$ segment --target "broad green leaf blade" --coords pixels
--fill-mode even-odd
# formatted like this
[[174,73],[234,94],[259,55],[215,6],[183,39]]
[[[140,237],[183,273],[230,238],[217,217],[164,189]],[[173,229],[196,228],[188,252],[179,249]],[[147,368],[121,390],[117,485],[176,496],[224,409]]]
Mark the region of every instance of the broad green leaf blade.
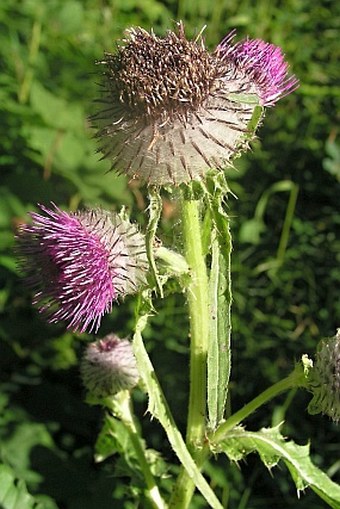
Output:
[[110,415],[106,414],[102,428],[98,436],[95,446],[95,461],[100,462],[117,453],[127,456],[131,454],[132,456],[128,431],[122,422],[118,419]]
[[302,491],[308,487],[312,488],[314,492],[330,506],[334,509],[340,509],[340,486],[332,481],[327,475],[313,464],[309,455],[309,445],[300,446],[291,441],[286,441],[279,431],[279,427],[266,429],[264,428],[257,432],[251,432],[239,427],[228,433],[227,438],[221,442],[220,447],[223,452],[233,461],[238,461],[244,458],[248,453],[257,452],[260,456],[262,461],[269,469],[276,465],[280,460],[284,461],[295,483],[298,492]]
[[43,496],[45,502],[41,502],[37,499],[40,497],[34,497],[27,491],[26,484],[21,480],[18,481],[13,470],[8,465],[2,464],[0,466],[0,505],[1,509],[57,509],[57,507],[53,500]]
[[172,447],[190,477],[211,507],[214,509],[223,509],[223,507],[207,482],[204,478],[189,452],[182,437],[175,423],[172,415],[162,390],[160,386],[152,364],[147,353],[143,342],[142,333],[147,323],[148,315],[148,306],[151,313],[152,303],[146,298],[141,304],[143,310],[140,310],[137,318],[133,342],[134,350],[140,375],[145,386],[149,397],[148,410],[154,417],[158,419],[165,431]]

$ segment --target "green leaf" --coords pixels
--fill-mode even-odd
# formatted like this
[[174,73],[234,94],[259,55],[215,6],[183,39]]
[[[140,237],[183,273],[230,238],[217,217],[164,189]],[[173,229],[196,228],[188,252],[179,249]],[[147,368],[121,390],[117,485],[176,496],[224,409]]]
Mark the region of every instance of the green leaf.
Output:
[[84,20],[84,8],[80,1],[70,0],[65,3],[65,4],[60,6],[60,11],[58,17],[59,26],[62,34],[72,34],[78,31],[81,31]]
[[250,453],[257,452],[265,465],[270,469],[278,464],[280,460],[284,461],[295,483],[298,492],[305,490],[307,487],[311,487],[315,493],[331,507],[334,509],[340,509],[340,486],[332,481],[329,477],[312,463],[309,454],[309,445],[300,446],[291,441],[286,441],[280,432],[278,427],[268,429],[264,428],[257,432],[247,431],[240,427],[234,428],[220,444],[220,450],[224,452],[232,461],[238,461],[242,459]]
[[208,393],[207,397],[208,403],[209,423],[211,428],[215,429],[224,417],[231,367],[231,305],[232,301],[231,282],[231,260],[232,242],[228,215],[225,209],[225,204],[228,187],[223,175],[216,175],[210,179],[207,187],[212,226],[211,247],[211,266],[209,282],[210,320],[207,368],[208,375]]
[[53,450],[54,446],[53,439],[46,425],[35,422],[20,422],[14,428],[12,432],[1,445],[1,449],[2,457],[15,468],[16,474],[23,478],[28,482],[39,483],[42,479],[41,474],[37,471],[32,469],[31,460],[32,450],[36,447],[42,447]]
[[18,480],[15,475],[13,470],[7,465],[1,463],[0,468],[0,505],[2,509],[57,509],[56,505],[49,497],[44,497],[44,503],[38,501],[39,497],[33,497],[27,490],[26,485],[23,480]]
[[65,131],[71,130],[75,132],[83,129],[84,123],[84,114],[81,106],[74,103],[69,103],[64,99],[53,94],[41,85],[38,81],[32,83],[30,101],[32,109],[42,118],[46,126],[52,127],[58,130]]
[[332,175],[340,182],[340,145],[335,142],[337,141],[332,140],[328,140],[325,146],[325,150],[328,156],[323,161],[323,168],[327,171]]
[[163,298],[163,290],[161,281],[159,277],[158,271],[156,265],[154,255],[155,239],[158,225],[160,218],[162,210],[162,200],[159,189],[153,188],[153,187],[149,189],[149,205],[148,209],[149,215],[149,219],[146,232],[146,247],[147,255],[150,266],[151,273],[154,280],[154,283],[161,298]]
[[229,303],[226,298],[226,293],[228,286],[227,278],[228,270],[225,257],[221,253],[216,235],[212,242],[212,250],[211,254],[212,258],[209,284],[210,322],[208,356],[208,401],[209,423],[212,429],[215,429],[224,416],[230,372],[230,324]]
[[249,140],[253,139],[253,136],[260,124],[263,118],[264,114],[264,108],[261,106],[257,105],[254,109],[251,120],[248,124],[247,128],[248,128],[249,134],[247,137]]
[[261,219],[253,218],[252,219],[244,221],[241,225],[239,233],[240,242],[247,242],[254,245],[258,245],[261,239],[261,235],[266,229],[266,225]]
[[247,94],[237,93],[229,93],[227,97],[229,100],[237,103],[254,105],[257,106],[259,105],[259,99],[258,95],[246,93]]
[[101,462],[114,454],[122,454],[126,457],[135,456],[130,444],[129,434],[125,425],[118,419],[107,414],[106,414],[103,426],[97,439],[95,447],[95,458],[96,462]]

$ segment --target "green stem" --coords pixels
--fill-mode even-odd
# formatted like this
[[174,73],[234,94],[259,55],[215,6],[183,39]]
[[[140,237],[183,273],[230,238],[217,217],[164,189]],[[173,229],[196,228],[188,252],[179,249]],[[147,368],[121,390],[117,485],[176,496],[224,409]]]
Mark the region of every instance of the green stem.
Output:
[[18,93],[18,98],[19,102],[23,104],[27,102],[33,78],[34,74],[33,66],[34,66],[39,50],[41,38],[41,31],[42,27],[40,21],[35,21],[32,28],[32,32],[31,39],[29,45],[28,67],[27,68]]
[[[224,439],[228,432],[245,419],[257,409],[281,393],[292,388],[308,386],[308,380],[303,368],[300,363],[289,376],[270,387],[247,404],[241,409],[230,417],[213,432],[208,437],[209,442],[215,446]],[[182,470],[177,480],[176,487],[169,505],[169,509],[174,509],[186,507],[188,505],[183,504],[179,498],[175,500],[174,496],[178,493],[184,494],[186,500],[190,501],[194,490],[194,486],[187,477],[185,471]],[[198,453],[195,458],[197,466],[201,469],[206,459],[209,457],[209,448],[206,444]]]
[[195,447],[201,445],[204,438],[206,418],[206,392],[207,381],[206,366],[208,345],[209,325],[208,280],[205,261],[202,249],[199,200],[182,199],[182,223],[186,260],[190,269],[191,277],[187,290],[190,325],[190,387],[188,419],[186,440],[189,448],[193,449],[193,456],[195,456]]
[[290,375],[267,389],[247,404],[241,409],[231,416],[223,423],[209,436],[209,439],[212,443],[217,444],[222,441],[229,431],[245,419],[257,409],[281,393],[294,387],[308,386],[302,366],[298,365]]
[[145,456],[145,450],[142,444],[142,442],[136,426],[131,406],[131,402],[130,393],[127,391],[123,391],[114,397],[113,411],[121,420],[124,424],[128,432],[132,446],[133,446],[138,462],[145,481],[146,487],[145,493],[151,504],[154,509],[166,509],[167,506],[161,496],[157,484],[151,471],[147,460]]
[[[216,509],[224,509],[212,489],[204,478],[189,452],[182,437],[175,423],[168,405],[158,381],[155,372],[144,345],[142,337],[142,333],[147,323],[148,314],[151,310],[152,303],[145,301],[145,294],[143,299],[141,296],[137,310],[137,319],[133,344],[138,367],[142,379],[149,396],[148,411],[160,422],[167,434],[170,444],[180,460],[182,467],[186,472],[184,475],[187,483],[183,483],[184,490],[176,490],[177,482],[168,508],[176,509],[187,507],[191,499],[195,485],[205,498],[209,507]],[[186,487],[191,485],[191,490],[188,497]],[[186,506],[181,503],[187,501]]]
[[[199,209],[200,201],[183,198],[182,203],[182,227],[186,260],[189,267],[191,277],[187,289],[190,325],[190,386],[188,418],[186,440],[187,445],[197,465],[201,467],[207,456],[207,451],[203,446],[205,434],[206,418],[207,377],[206,368],[209,331],[209,321],[208,280],[205,260],[202,247],[200,213]],[[193,482],[182,466],[168,508],[183,509],[188,507],[195,487]]]
[[[171,496],[169,503],[169,509],[186,509],[189,505],[193,495],[195,488],[195,484],[192,480],[188,475],[187,471],[182,466]],[[203,466],[205,461],[209,456],[210,452],[207,446],[196,452],[195,458],[195,462],[199,470],[201,470]]]
[[294,215],[298,193],[299,188],[296,184],[292,183],[292,186],[290,192],[289,200],[283,225],[282,231],[278,248],[277,253],[277,259],[280,265],[283,263],[285,254],[287,248],[289,237],[290,231],[294,217]]

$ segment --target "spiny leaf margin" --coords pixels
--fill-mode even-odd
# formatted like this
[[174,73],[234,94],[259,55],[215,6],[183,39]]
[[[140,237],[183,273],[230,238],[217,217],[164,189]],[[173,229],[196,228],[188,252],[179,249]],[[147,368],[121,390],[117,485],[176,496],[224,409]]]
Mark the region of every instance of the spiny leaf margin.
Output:
[[309,487],[323,500],[333,509],[340,509],[340,486],[332,481],[327,475],[312,463],[310,456],[309,444],[301,446],[296,444],[291,440],[288,441],[280,434],[280,425],[273,428],[263,428],[257,432],[247,431],[241,427],[237,427],[230,431],[225,439],[218,446],[219,452],[223,452],[233,461],[239,461],[252,452],[257,452],[265,465],[269,469],[277,465],[280,460],[284,461],[295,483],[299,497],[299,493]]

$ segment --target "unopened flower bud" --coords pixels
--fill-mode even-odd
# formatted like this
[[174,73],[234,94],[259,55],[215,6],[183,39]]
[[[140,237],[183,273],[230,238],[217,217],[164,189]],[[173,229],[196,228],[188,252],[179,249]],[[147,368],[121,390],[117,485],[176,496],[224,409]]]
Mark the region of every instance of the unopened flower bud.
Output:
[[309,385],[309,390],[313,393],[313,397],[308,406],[308,413],[313,414],[322,413],[330,417],[337,422],[340,420],[340,329],[339,329],[334,337],[322,340],[319,344],[314,366],[310,372]]
[[134,356],[131,343],[126,339],[121,339],[114,334],[109,334],[102,339],[88,345],[85,350],[81,364],[81,375],[84,385],[89,393],[98,398],[102,398],[114,395],[122,390],[130,390],[138,383],[139,375],[137,368],[136,360]]

